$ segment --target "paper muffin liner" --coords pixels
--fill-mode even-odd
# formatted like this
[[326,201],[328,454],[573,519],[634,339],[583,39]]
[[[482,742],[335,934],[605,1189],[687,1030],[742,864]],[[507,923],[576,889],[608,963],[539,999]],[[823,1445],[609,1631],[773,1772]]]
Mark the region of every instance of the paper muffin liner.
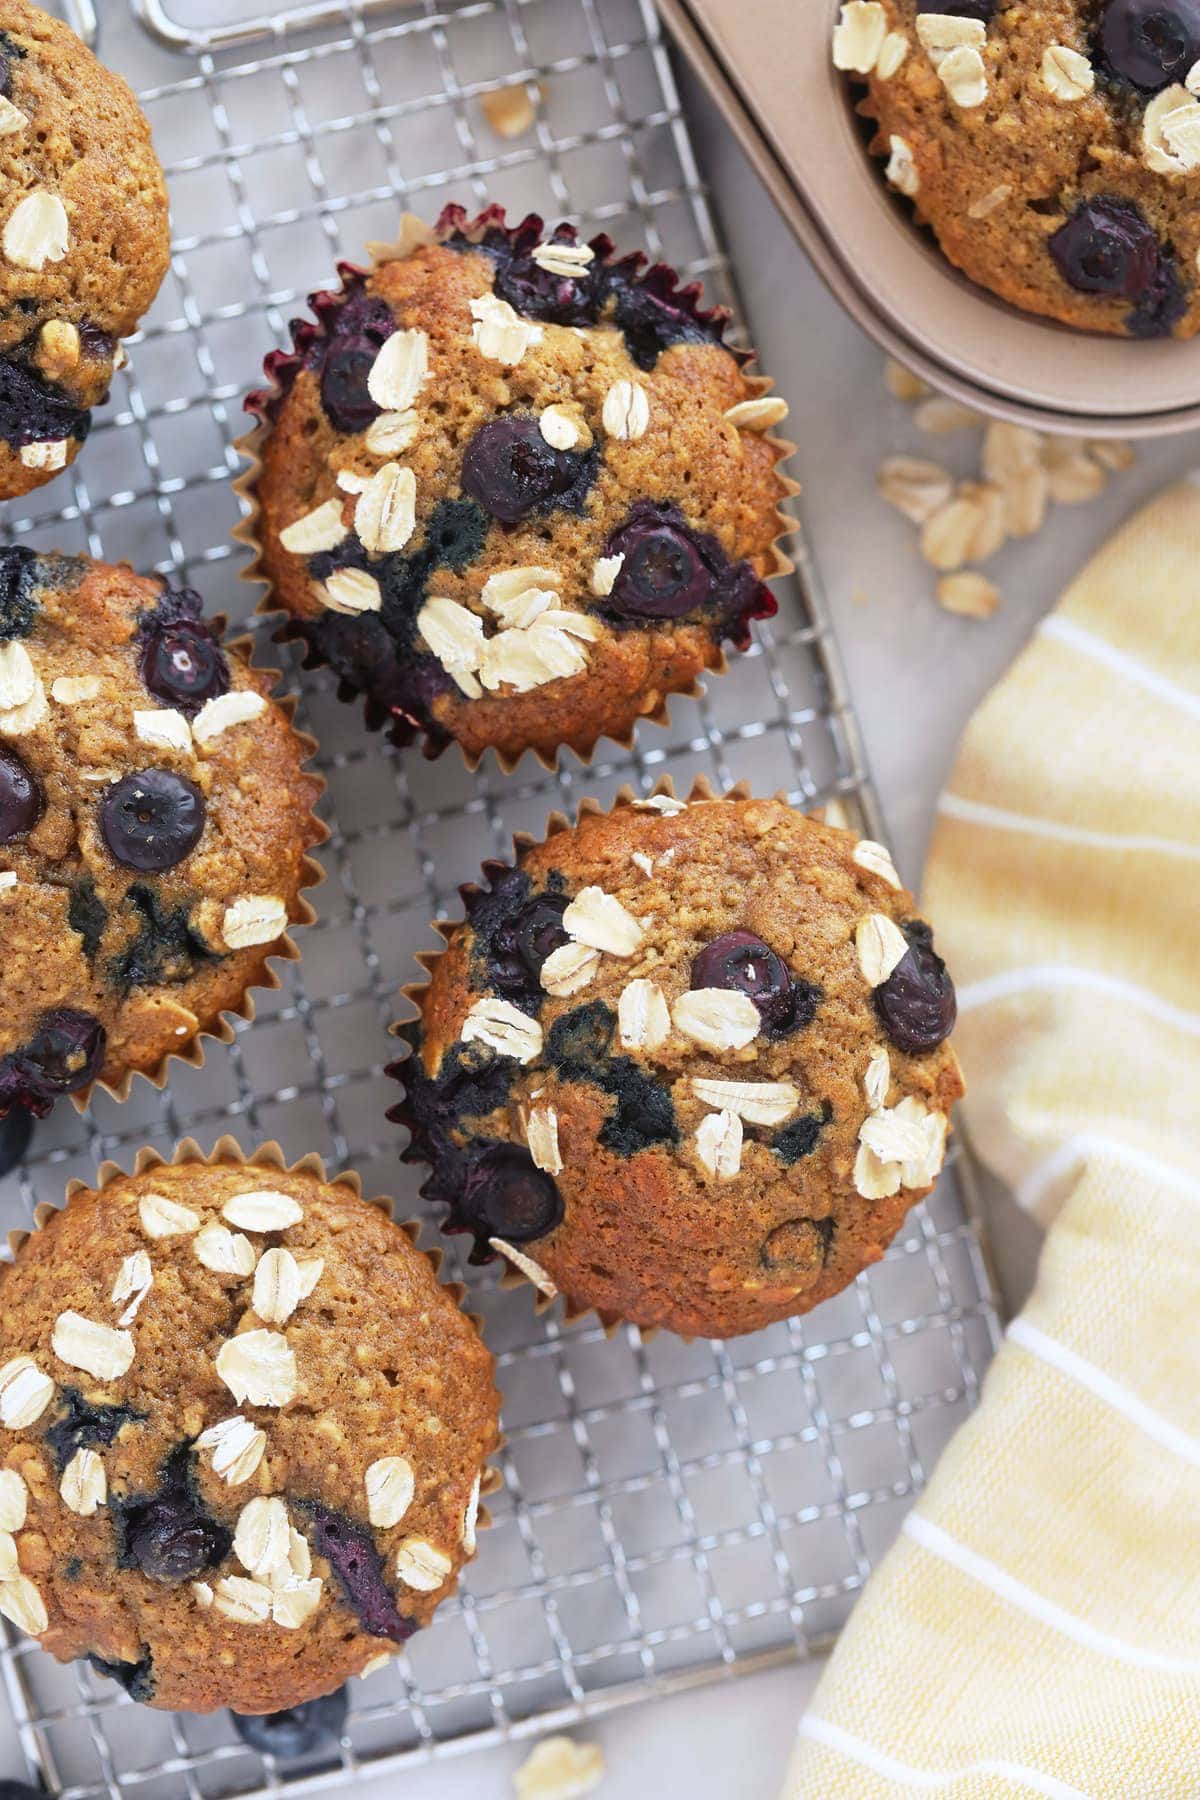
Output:
[[[222,1134],[207,1155],[194,1137],[180,1139],[169,1158],[149,1145],[137,1150],[131,1170],[108,1158],[98,1168],[94,1185],[74,1177],[66,1185],[62,1207],[46,1200],[35,1206],[33,1227],[9,1230],[6,1240],[10,1258],[15,1260],[28,1240],[79,1195],[90,1192],[100,1193],[116,1181],[127,1180],[159,1167],[195,1164],[210,1168],[227,1165],[313,1177],[326,1186],[343,1188],[363,1200],[362,1178],[352,1169],[330,1177],[320,1153],[310,1152],[290,1164],[277,1140],[266,1141],[246,1155],[232,1134]],[[451,1297],[480,1340],[484,1342],[483,1318],[465,1307],[470,1292],[461,1281],[440,1279],[446,1253],[437,1245],[424,1250],[419,1243],[423,1221],[397,1219],[394,1199],[373,1195],[366,1202],[382,1211],[394,1223],[430,1268],[440,1289]],[[484,1501],[503,1487],[503,1475],[495,1463],[508,1442],[501,1431],[494,1447],[485,1460],[480,1489],[481,1501],[477,1523],[479,1529],[488,1529],[494,1521]],[[467,1557],[462,1566],[467,1567],[472,1559]]]
[[[174,1061],[198,1070],[205,1064],[205,1040],[228,1046],[236,1038],[235,1019],[250,1024],[257,1015],[252,990],[277,991],[283,983],[272,963],[297,963],[302,955],[290,932],[314,924],[318,915],[305,896],[305,890],[319,886],[326,878],[326,869],[307,852],[317,849],[330,838],[330,829],[314,810],[328,786],[322,774],[306,767],[320,747],[316,738],[293,724],[299,698],[293,693],[275,694],[283,672],[259,667],[253,661],[253,640],[248,634],[222,643],[222,649],[257,675],[269,678],[272,685],[266,700],[281,711],[301,751],[300,765],[314,786],[313,803],[304,826],[310,837],[300,864],[300,877],[294,902],[295,914],[281,937],[264,946],[236,1004],[222,1008],[214,1020],[191,1033],[178,1049],[172,1047],[152,1069],[126,1069],[115,1082],[98,1078],[69,1097],[79,1114],[85,1112],[96,1088],[122,1104],[128,1099],[135,1079],[143,1079],[160,1092],[166,1085]],[[216,614],[210,621],[220,630],[224,619]],[[192,1016],[182,1005],[178,1008],[181,1019]]]
[[[435,969],[447,950],[418,951],[415,959],[426,972],[427,980],[402,985],[401,996],[412,1006],[414,1017],[394,1024],[391,1032],[408,1046],[408,1054],[388,1066],[386,1071],[404,1090],[403,1098],[388,1111],[388,1119],[409,1129],[411,1141],[399,1155],[403,1163],[433,1167],[424,1151],[423,1133],[410,1108],[404,1068],[418,1050],[418,1035],[424,1000],[432,984]],[[507,1266],[499,1284],[505,1292],[533,1288],[535,1313],[540,1318],[561,1298],[565,1323],[573,1324],[592,1315],[610,1339],[625,1321],[623,1313],[582,1304],[559,1292],[549,1275],[523,1246],[507,1246],[494,1252]],[[512,835],[513,863],[519,865],[522,852],[575,829],[585,817],[607,816],[653,797],[678,798],[671,775],[663,775],[645,797],[628,784],[622,786],[609,807],[590,795],[580,799],[574,821],[558,808],[550,812],[542,837],[522,831]],[[695,775],[683,803],[743,801],[752,798],[752,787],[744,780],[718,792],[704,774]],[[449,948],[463,920],[436,920],[433,927]],[[458,888],[464,904],[487,891],[484,885],[473,880]],[[485,882],[513,865],[491,858],[482,865]],[[637,1327],[644,1342],[653,1341],[661,1327]],[[818,818],[819,808],[808,816]]]
[[[263,360],[268,386],[247,396],[245,409],[258,415],[259,424],[234,442],[247,467],[232,482],[244,513],[231,535],[251,553],[238,577],[263,590],[255,611],[262,616],[282,618],[273,641],[304,643],[304,669],[328,666],[304,636],[302,625],[274,603],[273,585],[264,568],[258,494],[265,445],[271,434],[275,414],[313,344],[325,336],[327,322],[352,296],[353,290],[387,262],[406,259],[417,248],[437,242],[454,230],[476,243],[491,229],[506,231],[512,241],[538,242],[544,221],[532,213],[517,226],[508,226],[504,207],[491,204],[472,219],[460,205],[445,206],[435,228],[412,213],[403,212],[395,241],[367,241],[368,264],[337,263],[338,289],[316,291],[308,301],[317,319],[292,320],[293,350],[274,350]],[[756,352],[722,343],[730,312],[724,307],[703,308],[699,281],[680,287],[678,273],[665,262],[648,266],[644,253],[636,251],[612,263],[706,326],[717,329],[717,339],[737,360],[754,400],[768,395],[775,385],[770,377],[747,372]],[[512,774],[526,755],[533,755],[545,771],[556,772],[564,749],[589,767],[601,742],[609,741],[628,754],[633,748],[639,723],[670,729],[670,700],[701,698],[705,690],[699,677],[687,687],[664,694],[621,735],[603,731],[561,743],[551,755],[531,744],[515,755],[491,746],[503,774]],[[387,725],[389,740],[401,749],[420,741],[425,758],[434,760],[455,744],[469,773],[476,772],[488,750],[473,754],[435,725],[398,716],[339,677],[337,693],[340,701],[362,700],[366,729],[376,731]],[[782,506],[802,490],[782,466],[795,454],[796,443],[766,430],[761,435],[775,453],[774,471],[781,490],[774,514],[775,531],[769,546],[772,567],[758,579],[764,584],[794,574],[795,564],[786,547],[800,527]],[[769,594],[770,605],[748,612],[733,642],[740,651],[751,645],[750,621],[775,616],[779,603]],[[730,662],[723,643],[710,644],[703,673],[722,677]],[[612,253],[613,243],[603,232],[589,241],[600,256]]]

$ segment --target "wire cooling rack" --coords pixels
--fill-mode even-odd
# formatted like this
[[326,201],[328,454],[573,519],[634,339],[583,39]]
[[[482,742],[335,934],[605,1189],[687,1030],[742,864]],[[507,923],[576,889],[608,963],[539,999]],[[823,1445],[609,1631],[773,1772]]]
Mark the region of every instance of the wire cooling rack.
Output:
[[[495,1272],[452,1265],[483,1315],[506,1395],[505,1490],[458,1596],[386,1671],[355,1684],[341,1750],[286,1775],[240,1743],[227,1716],[174,1718],[137,1707],[85,1666],[62,1670],[24,1638],[0,1649],[0,1671],[29,1771],[72,1800],[171,1800],[334,1787],[350,1777],[569,1723],[626,1702],[802,1655],[835,1635],[946,1439],[972,1404],[995,1338],[995,1313],[957,1159],[878,1267],[813,1315],[728,1344],[694,1343],[535,1318],[530,1294],[501,1294]],[[273,15],[252,56],[217,47],[264,24],[251,0],[105,0],[99,48],[141,91],[172,186],[175,238],[171,273],[82,459],[8,524],[12,537],[156,569],[200,586],[212,608],[244,620],[252,603],[231,538],[242,397],[307,290],[327,283],[335,260],[393,232],[402,205],[432,217],[449,197],[538,210],[649,248],[732,302],[728,272],[649,0],[489,0],[448,10],[364,0],[322,0]],[[141,1083],[124,1107],[100,1097],[85,1120],[62,1108],[38,1131],[27,1167],[0,1185],[0,1219],[12,1226],[108,1155],[130,1164],[137,1146],[233,1130],[245,1145],[276,1136],[292,1156],[315,1148],[416,1212],[415,1177],[398,1166],[385,1031],[434,915],[454,910],[456,885],[552,809],[670,772],[685,789],[695,772],[788,793],[800,807],[836,799],[875,836],[881,829],[826,616],[801,544],[799,579],[781,591],[781,615],[703,700],[675,702],[669,730],[644,729],[635,752],[602,755],[592,768],[468,776],[452,755],[433,766],[366,736],[325,675],[290,672],[329,781],[328,884],[315,895],[321,916],[279,993],[261,997],[258,1022],[196,1070],[177,1065],[163,1096]],[[511,142],[490,131],[481,99],[514,82],[541,96],[535,129]],[[90,0],[65,0],[78,28],[95,22]]]

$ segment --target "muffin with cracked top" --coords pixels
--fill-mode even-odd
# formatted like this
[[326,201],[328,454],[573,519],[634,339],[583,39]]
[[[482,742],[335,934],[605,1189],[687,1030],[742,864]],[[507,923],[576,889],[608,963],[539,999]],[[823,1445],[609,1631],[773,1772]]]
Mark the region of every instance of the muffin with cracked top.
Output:
[[1200,0],[848,0],[832,33],[834,63],[868,85],[860,110],[877,128],[872,149],[887,159],[887,178],[932,229],[949,259],[974,281],[1017,306],[1076,327],[1134,337],[1193,336],[1200,325]]
[[412,1053],[392,1070],[407,1092],[393,1116],[411,1128],[406,1160],[432,1165],[423,1193],[447,1209],[444,1230],[471,1234],[474,1262],[503,1256],[549,1296],[561,1291],[570,1309],[696,1335],[730,1337],[815,1306],[880,1257],[912,1203],[930,1190],[943,1160],[950,1111],[963,1086],[948,1038],[956,1013],[953,983],[883,847],[738,790],[719,800],[700,785],[686,804],[665,793],[640,801],[624,794],[611,814],[585,808],[574,828],[557,818],[545,843],[520,842],[515,865],[486,864],[486,887],[464,889],[465,921],[443,928],[447,949],[428,961],[429,985],[412,992],[420,1016],[397,1028]]
[[383,1206],[366,1202],[353,1175],[329,1180],[316,1157],[287,1168],[274,1146],[245,1157],[229,1138],[207,1158],[186,1142],[171,1165],[143,1150],[132,1176],[105,1164],[95,1191],[75,1183],[63,1211],[45,1211],[0,1280],[0,1611],[61,1661],[85,1657],[139,1701],[172,1710],[272,1713],[303,1705],[397,1651],[450,1591],[475,1546],[481,1491],[494,1483],[484,1464],[496,1447],[498,1402],[490,1357],[458,1299]]
[[118,340],[134,331],[156,295],[170,260],[166,186],[145,119],[125,81],[102,66],[71,29],[26,0],[4,0],[0,7],[0,499],[24,494],[48,481],[76,458],[90,428],[92,409],[106,401],[111,378],[124,357]]
[[243,446],[255,464],[243,487],[256,512],[248,530],[288,635],[339,676],[344,696],[365,695],[368,724],[388,722],[397,743],[423,737],[429,755],[456,741],[472,766],[490,746],[507,766],[531,749],[548,762],[564,744],[586,756],[603,734],[626,741],[638,718],[664,719],[666,697],[723,665],[723,644],[747,645],[750,621],[775,611],[765,578],[781,570],[779,502],[790,489],[777,468],[786,448],[767,434],[787,410],[724,341],[726,320],[661,264],[646,270],[642,256],[615,257],[608,237],[580,243],[569,225],[547,232],[535,215],[512,228],[497,207],[473,219],[449,206],[434,230],[406,220],[403,242],[366,272],[343,266],[341,291],[312,296],[317,322],[293,326],[294,351],[267,359],[272,386],[247,401],[262,423]]
[[248,988],[276,982],[267,959],[295,956],[287,930],[313,917],[301,891],[320,877],[307,852],[325,835],[312,810],[322,784],[303,767],[314,746],[292,728],[290,708],[269,698],[276,676],[249,666],[244,647],[224,647],[195,592],[119,567],[13,546],[0,551],[0,947],[5,1001],[0,1016],[0,1118],[16,1109],[43,1115],[60,1095],[80,1095],[96,1080],[123,1094],[133,1072],[160,1078],[166,1058],[179,1052],[198,1062],[200,1034],[230,1035],[225,1011],[249,1013]]

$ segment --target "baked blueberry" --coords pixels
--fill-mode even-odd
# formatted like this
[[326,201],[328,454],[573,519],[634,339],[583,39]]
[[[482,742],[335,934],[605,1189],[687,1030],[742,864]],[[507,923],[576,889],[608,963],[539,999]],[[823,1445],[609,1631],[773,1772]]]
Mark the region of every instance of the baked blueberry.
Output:
[[77,1387],[65,1386],[59,1390],[57,1414],[45,1431],[44,1442],[60,1474],[81,1448],[97,1449],[111,1445],[125,1426],[143,1421],[146,1415],[124,1404],[111,1405],[88,1400]]
[[874,1005],[890,1041],[900,1049],[916,1056],[933,1051],[949,1036],[957,1016],[956,992],[945,963],[933,947],[931,927],[916,919],[901,927],[910,947],[885,982],[873,990]]
[[1134,204],[1109,196],[1081,202],[1069,220],[1049,238],[1049,250],[1064,279],[1079,292],[1136,301],[1151,287],[1158,258],[1158,239]]
[[25,836],[38,821],[44,808],[44,795],[40,783],[15,751],[0,746],[0,845],[7,844]]
[[121,865],[143,872],[163,872],[184,860],[198,844],[206,823],[206,806],[201,792],[190,780],[163,769],[148,769],[122,778],[106,791],[99,808],[100,831],[111,854]]
[[230,668],[213,628],[202,618],[202,599],[191,589],[165,593],[156,609],[140,624],[141,649],[138,669],[146,689],[166,705],[192,718],[206,702],[227,692],[230,685]]
[[371,398],[368,388],[368,380],[380,346],[364,336],[344,337],[334,343],[325,359],[321,377],[321,398],[323,407],[331,423],[339,431],[349,434],[366,430],[379,414],[380,409]]
[[385,1566],[369,1530],[339,1512],[318,1502],[296,1502],[297,1506],[310,1515],[313,1523],[312,1546],[328,1562],[365,1633],[403,1644],[416,1630],[414,1622],[400,1613],[387,1581]]
[[740,991],[751,998],[766,1023],[781,1031],[792,1026],[794,1012],[792,979],[785,963],[760,937],[744,929],[737,929],[723,935],[701,950],[693,960],[691,972],[691,988],[716,988]]
[[[77,1009],[61,1008],[43,1014],[31,1041],[4,1061],[15,1067],[19,1084],[24,1086],[32,1110],[41,1113],[59,1096],[79,1091],[94,1079],[103,1065],[106,1042],[105,1029],[93,1015]],[[4,1081],[0,1070],[0,1097],[3,1093]]]
[[709,599],[712,589],[711,573],[692,538],[680,525],[664,519],[653,509],[615,532],[605,547],[606,556],[623,558],[608,604],[616,611],[628,617],[651,619],[679,618],[698,609]]
[[0,641],[27,636],[32,628],[37,609],[32,593],[37,555],[28,546],[0,546]]
[[1146,92],[1155,92],[1173,83],[1182,84],[1200,55],[1200,0],[1106,0],[1100,28],[1100,45],[1103,58],[1112,73]]
[[139,1568],[151,1581],[175,1586],[195,1579],[219,1565],[231,1551],[233,1538],[229,1530],[204,1512],[189,1482],[189,1448],[184,1444],[171,1453],[163,1470],[163,1485],[158,1493],[114,1507],[125,1564]]
[[348,1707],[345,1687],[330,1694],[290,1709],[263,1715],[231,1715],[235,1729],[246,1744],[262,1754],[281,1760],[297,1759],[337,1742],[343,1733]]
[[8,1175],[24,1158],[32,1133],[32,1121],[30,1113],[24,1108],[14,1107],[4,1118],[0,1118],[0,1177]]
[[478,429],[465,451],[462,468],[462,488],[492,517],[510,525],[554,505],[580,510],[595,468],[595,455],[555,449],[544,439],[536,418],[509,415],[490,421]]
[[995,14],[997,0],[918,0],[917,13],[928,13],[979,20],[985,24],[989,23]]
[[96,1672],[116,1682],[131,1698],[139,1703],[147,1703],[152,1699],[155,1688],[152,1657],[148,1654],[135,1661],[109,1660],[90,1652],[87,1659]]
[[46,441],[83,440],[88,434],[92,417],[89,411],[74,404],[53,388],[36,372],[9,358],[0,358],[0,438],[14,446]]
[[552,1177],[536,1167],[527,1151],[515,1145],[497,1143],[486,1147],[467,1160],[459,1209],[479,1238],[501,1237],[515,1243],[525,1243],[541,1237],[554,1229],[563,1216],[562,1198]]
[[493,981],[500,992],[515,999],[528,994],[538,1001],[541,997],[540,978],[542,967],[549,955],[569,940],[561,921],[568,902],[566,895],[547,894],[536,895],[509,921],[498,926],[492,934],[488,952],[488,968]]

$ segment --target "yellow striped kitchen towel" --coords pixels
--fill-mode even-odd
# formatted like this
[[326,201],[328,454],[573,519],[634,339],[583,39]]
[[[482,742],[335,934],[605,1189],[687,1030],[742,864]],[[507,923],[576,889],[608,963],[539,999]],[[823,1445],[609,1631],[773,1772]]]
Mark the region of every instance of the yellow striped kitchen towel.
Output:
[[1200,485],[1189,481],[1160,497],[1115,536],[1078,579],[971,722],[940,811],[926,885],[928,910],[959,986],[958,1050],[968,1078],[967,1122],[981,1155],[1048,1228],[1034,1297],[1009,1329],[975,1414],[950,1444],[924,1497],[864,1593],[801,1728],[784,1800],[881,1800],[921,1793],[957,1800],[1196,1800],[1200,1795]]

